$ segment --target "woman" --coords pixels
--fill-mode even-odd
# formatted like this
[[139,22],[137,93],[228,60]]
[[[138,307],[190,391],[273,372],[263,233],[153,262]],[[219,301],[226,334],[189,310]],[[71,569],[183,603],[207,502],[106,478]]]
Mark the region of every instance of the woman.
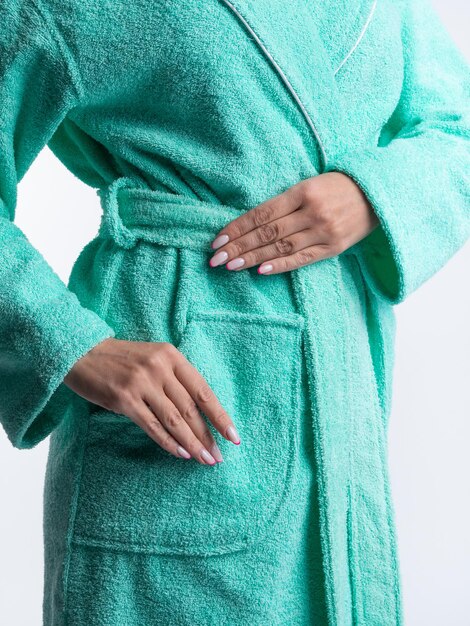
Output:
[[[426,0],[356,0],[345,2],[210,0],[203,2],[140,1],[16,0],[1,5],[1,97],[1,419],[9,439],[16,448],[31,448],[51,434],[44,497],[45,569],[44,624],[264,624],[401,625],[401,592],[386,453],[395,324],[393,308],[441,268],[469,236],[469,68]],[[18,182],[46,143],[71,172],[98,191],[103,212],[99,232],[76,259],[67,288],[13,222]]]

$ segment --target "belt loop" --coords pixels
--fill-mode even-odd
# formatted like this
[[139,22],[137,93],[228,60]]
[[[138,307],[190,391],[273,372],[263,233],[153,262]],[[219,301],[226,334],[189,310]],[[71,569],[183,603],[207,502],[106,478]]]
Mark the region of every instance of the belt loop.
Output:
[[127,249],[132,248],[138,240],[138,236],[124,225],[120,216],[119,211],[118,193],[121,188],[130,187],[144,186],[140,181],[124,176],[116,179],[105,187],[99,188],[96,192],[100,198],[102,209],[102,216],[99,230],[99,234],[105,236],[109,236],[120,246]]

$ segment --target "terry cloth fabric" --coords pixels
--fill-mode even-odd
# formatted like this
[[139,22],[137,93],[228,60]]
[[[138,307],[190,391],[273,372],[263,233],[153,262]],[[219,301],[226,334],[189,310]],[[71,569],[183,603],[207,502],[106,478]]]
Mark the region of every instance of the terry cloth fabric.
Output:
[[[102,582],[113,554],[149,555],[157,571],[169,556],[182,567],[189,558],[238,560],[244,594],[262,582],[243,568],[243,551],[261,549],[283,491],[293,492],[295,474],[287,482],[289,415],[297,415],[295,368],[305,361],[318,493],[318,517],[328,625],[395,626],[403,623],[399,569],[387,460],[387,427],[390,414],[395,324],[394,308],[439,270],[465,243],[470,233],[469,200],[470,71],[468,66],[427,0],[342,0],[335,2],[251,0],[169,1],[13,0],[0,6],[0,346],[0,419],[13,446],[27,450],[51,435],[44,496],[45,569],[44,622],[64,625],[70,593],[93,611],[84,572],[102,557],[98,578]],[[236,421],[252,434],[256,415],[259,430],[248,455],[196,480],[196,465],[163,455],[122,416],[101,410],[71,391],[62,381],[72,365],[98,343],[110,337],[176,343],[212,382]],[[208,267],[210,237],[231,218],[307,178],[333,170],[346,172],[363,188],[381,223],[371,234],[341,254],[288,272],[296,309],[289,311],[276,290],[286,277],[258,275],[255,268],[234,272]],[[66,286],[14,223],[18,183],[46,144],[77,178],[99,191],[104,220],[98,234],[82,249]],[[199,602],[199,578],[184,588],[186,603]],[[219,609],[230,615],[230,584]],[[182,594],[175,574],[172,598],[177,604]],[[219,593],[229,581],[228,571],[217,579]],[[183,477],[176,493],[170,489],[174,476]],[[115,577],[115,594],[122,590],[122,577]],[[222,513],[214,505],[223,493]]]
[[[254,624],[304,624],[327,625],[322,562],[318,523],[318,499],[314,461],[314,445],[304,358],[295,363],[299,408],[282,416],[289,424],[288,430],[278,423],[279,416],[272,412],[265,415],[274,431],[274,445],[264,435],[265,424],[262,416],[254,415],[252,425],[241,421],[243,447],[238,448],[227,442],[222,442],[225,467],[207,468],[172,462],[153,446],[144,443],[148,462],[156,465],[149,470],[148,481],[152,481],[158,520],[169,522],[168,530],[181,539],[190,537],[190,526],[195,523],[180,516],[183,491],[194,481],[195,491],[216,491],[207,483],[214,482],[221,491],[214,495],[214,504],[209,502],[205,493],[193,504],[195,518],[208,516],[203,507],[209,506],[214,519],[207,532],[216,533],[223,529],[229,536],[217,537],[218,546],[227,541],[240,539],[248,521],[253,522],[252,512],[243,512],[248,455],[253,454],[252,471],[262,475],[262,480],[249,480],[253,495],[258,486],[266,492],[258,495],[260,504],[268,494],[274,494],[272,473],[281,483],[282,496],[278,510],[268,520],[261,520],[263,540],[254,542],[244,550],[225,550],[216,556],[196,554],[192,543],[189,554],[181,556],[102,548],[81,540],[74,545],[69,568],[69,589],[67,605],[67,626],[90,624],[219,624],[247,626]],[[136,449],[136,440],[142,444],[144,439],[137,431],[137,426],[102,420],[99,426],[103,444],[106,439],[121,457]],[[235,481],[233,489],[239,489],[238,529],[228,528],[227,524],[234,510],[227,497],[233,490],[224,485],[225,480]],[[295,311],[289,280],[279,282],[275,295],[285,301],[285,310]],[[87,471],[99,474],[103,468],[100,444],[96,442],[93,464],[90,457]],[[289,435],[284,451],[277,449],[279,428]],[[171,471],[173,492],[158,492],[170,476]],[[104,452],[105,463],[109,463],[111,454]],[[280,479],[279,474],[287,469],[288,477]],[[142,506],[138,513],[143,515],[150,510]],[[259,434],[264,438],[262,446],[257,442]],[[263,456],[258,453],[258,447],[265,448]],[[196,542],[200,541],[200,533],[195,533]],[[215,476],[209,472],[213,469],[220,474]],[[101,515],[97,501],[97,515]]]

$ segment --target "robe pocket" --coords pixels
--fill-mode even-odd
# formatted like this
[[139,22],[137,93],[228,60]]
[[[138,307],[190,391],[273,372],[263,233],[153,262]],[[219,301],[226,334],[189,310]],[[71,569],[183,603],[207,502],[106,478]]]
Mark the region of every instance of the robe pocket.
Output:
[[298,446],[300,394],[301,390],[300,374],[304,318],[296,313],[266,314],[203,310],[190,312],[177,347],[205,378],[236,426],[241,439],[240,446],[226,441],[205,416],[225,460],[214,466],[203,465],[194,459],[186,460],[168,453],[127,417],[100,408],[90,413],[88,434],[84,443],[84,454],[73,540],[90,545],[121,548],[150,553],[205,555],[235,552],[261,540],[279,515],[291,493]]

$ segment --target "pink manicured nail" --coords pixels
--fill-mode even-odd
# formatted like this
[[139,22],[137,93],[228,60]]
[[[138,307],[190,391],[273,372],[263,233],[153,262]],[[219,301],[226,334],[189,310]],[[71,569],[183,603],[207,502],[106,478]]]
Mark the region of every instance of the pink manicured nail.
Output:
[[182,446],[178,445],[177,447],[177,451],[180,456],[184,458],[189,459],[191,458],[191,454],[185,449]]
[[272,270],[273,268],[272,264],[268,263],[266,264],[261,264],[258,269],[258,273],[262,274],[268,272]]
[[245,260],[242,258],[237,258],[230,261],[230,262],[226,264],[226,268],[230,270],[235,269],[241,267],[245,264]]
[[215,442],[210,449],[211,452],[213,456],[216,460],[219,463],[223,461],[223,456],[222,458],[221,452],[217,444]]
[[211,245],[212,248],[215,249],[225,244],[229,241],[229,236],[225,234],[214,239]]
[[234,426],[229,426],[227,429],[226,433],[230,440],[234,443],[238,445],[240,443],[240,439],[238,434]]
[[225,251],[221,251],[217,253],[210,259],[209,264],[213,267],[219,265],[225,261],[228,257],[228,253]]
[[205,449],[203,449],[201,453],[201,457],[209,464],[212,465],[216,464],[216,461],[210,453]]

